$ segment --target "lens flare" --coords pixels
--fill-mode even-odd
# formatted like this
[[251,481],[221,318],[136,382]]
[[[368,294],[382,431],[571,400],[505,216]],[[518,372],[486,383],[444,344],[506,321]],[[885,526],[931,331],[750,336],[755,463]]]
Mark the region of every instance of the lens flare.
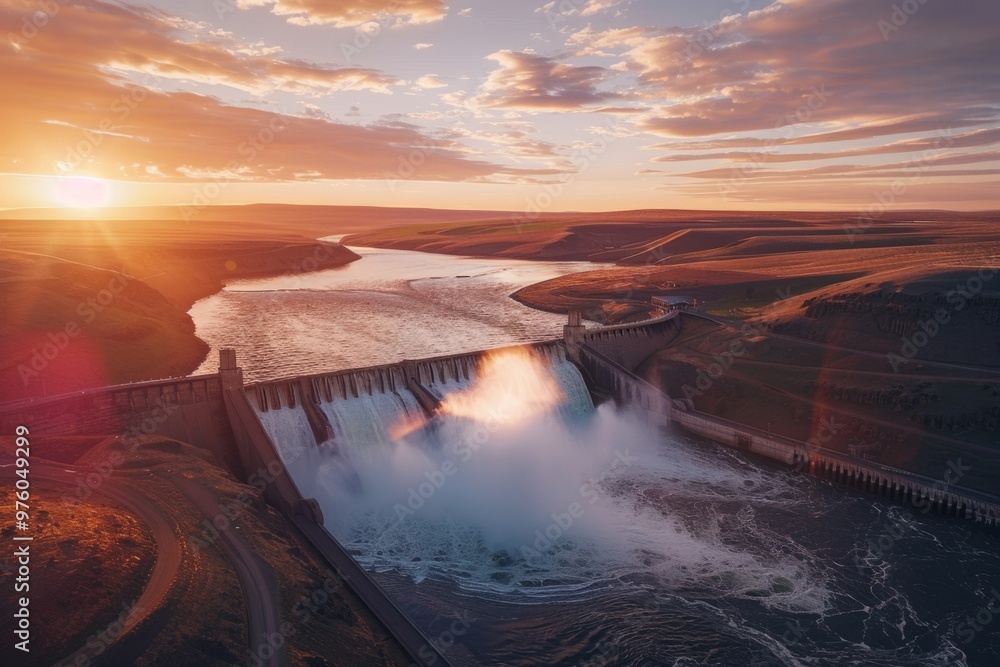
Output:
[[401,419],[388,427],[387,431],[392,441],[398,441],[416,432],[425,427],[429,423],[427,418],[422,416],[413,416],[408,414],[401,417]]

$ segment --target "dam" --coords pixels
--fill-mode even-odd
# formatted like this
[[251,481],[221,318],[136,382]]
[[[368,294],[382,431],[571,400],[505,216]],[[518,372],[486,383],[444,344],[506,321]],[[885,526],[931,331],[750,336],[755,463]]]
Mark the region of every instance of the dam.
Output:
[[[467,588],[459,600],[472,593],[489,597],[573,600],[591,589],[590,581],[603,581],[605,565],[590,567],[594,544],[629,519],[587,503],[590,497],[577,492],[578,480],[595,478],[602,497],[614,500],[636,481],[616,476],[636,455],[660,466],[663,480],[691,474],[715,480],[711,466],[697,462],[698,448],[662,450],[658,463],[637,450],[636,443],[665,428],[710,439],[734,450],[779,461],[778,469],[750,477],[766,502],[774,502],[766,489],[775,475],[784,495],[795,491],[784,475],[810,475],[891,501],[929,507],[936,514],[984,526],[997,525],[1000,503],[993,497],[764,432],[695,411],[689,401],[673,399],[635,373],[644,360],[682,334],[685,314],[675,312],[616,327],[586,327],[578,314],[571,314],[561,338],[525,345],[307,375],[266,382],[246,383],[234,350],[222,350],[218,374],[95,389],[73,395],[0,406],[0,428],[27,422],[49,425],[50,433],[150,433],[194,442],[213,451],[243,480],[270,472],[264,494],[316,547],[421,665],[433,653],[436,664],[452,664],[427,631],[428,619],[417,621],[401,606],[398,582],[380,572],[395,569],[418,581],[449,577]],[[713,544],[709,562],[725,566],[706,579],[713,582],[741,569],[756,591],[795,585],[796,604],[811,611],[824,603],[809,597],[816,586],[796,579],[795,567],[783,564],[780,577],[729,547]],[[707,568],[700,551],[708,548],[683,531],[670,534],[677,550],[669,558],[685,573]],[[434,502],[459,508],[459,523],[441,523]],[[561,535],[573,536],[572,568],[562,562]],[[745,492],[743,483],[715,481],[731,497]],[[642,525],[647,533],[672,520],[647,517]],[[344,525],[350,516],[371,516],[359,526]],[[491,372],[491,360],[517,374]],[[727,527],[730,520],[723,511],[717,520]],[[618,416],[628,412],[642,427]],[[684,482],[676,495],[691,492]]]
[[[265,465],[272,456],[289,447],[289,437],[299,446],[308,441],[313,447],[386,446],[392,439],[391,426],[431,418],[444,395],[470,385],[483,358],[497,350],[438,357],[245,385],[234,352],[222,350],[219,373],[90,389],[67,395],[0,405],[0,428],[11,430],[19,423],[45,424],[47,433],[84,435],[116,432],[134,436],[150,432],[211,449],[242,478]],[[577,395],[570,401],[581,405],[584,392],[595,406],[608,401],[633,409],[655,426],[673,425],[740,450],[777,460],[799,470],[846,486],[896,500],[928,499],[935,511],[990,525],[1000,522],[1000,501],[990,495],[953,486],[948,488],[931,479],[755,429],[694,410],[689,401],[673,399],[634,373],[644,360],[679,336],[686,314],[674,310],[641,322],[609,327],[585,327],[578,313],[571,313],[561,338],[518,347],[532,351],[557,375],[576,379],[563,384]],[[292,510],[302,502],[288,487],[269,492],[269,499],[283,509]],[[298,433],[285,432],[285,441],[272,442],[279,414],[293,415]]]

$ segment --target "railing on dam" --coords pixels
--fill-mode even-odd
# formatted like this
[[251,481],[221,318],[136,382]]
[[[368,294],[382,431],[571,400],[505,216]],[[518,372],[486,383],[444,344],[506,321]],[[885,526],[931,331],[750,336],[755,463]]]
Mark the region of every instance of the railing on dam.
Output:
[[989,494],[948,484],[949,475],[943,474],[941,479],[935,479],[872,462],[853,458],[840,452],[769,433],[734,422],[695,411],[673,410],[673,421],[689,431],[735,448],[784,462],[803,472],[860,490],[882,496],[898,502],[912,503],[918,509],[960,517],[992,525],[1000,525],[1000,498]]

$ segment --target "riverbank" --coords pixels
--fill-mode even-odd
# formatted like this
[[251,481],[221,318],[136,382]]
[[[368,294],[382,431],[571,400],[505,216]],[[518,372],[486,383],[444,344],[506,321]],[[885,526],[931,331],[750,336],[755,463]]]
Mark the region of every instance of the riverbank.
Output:
[[196,226],[177,221],[31,221],[0,221],[0,287],[0,307],[6,315],[0,325],[0,402],[77,390],[81,388],[190,374],[203,362],[210,347],[196,336],[194,323],[187,311],[198,300],[220,291],[229,279],[299,274],[342,266],[359,258],[342,246],[284,232],[279,226],[269,230],[228,222],[202,222]]
[[554,213],[527,218],[514,214],[479,220],[394,226],[346,236],[345,244],[455,255],[535,260],[582,261],[613,263],[618,267],[567,276],[521,289],[512,296],[525,305],[551,313],[581,310],[586,318],[610,325],[647,317],[649,298],[657,294],[694,297],[720,315],[750,317],[772,302],[829,288],[834,291],[862,277],[872,284],[902,285],[921,281],[935,266],[976,270],[995,261],[997,212],[963,213],[942,211],[888,212],[876,224],[839,212],[747,212],[638,210],[601,213]]
[[695,298],[700,312],[716,320],[685,318],[685,334],[646,362],[640,373],[672,396],[689,399],[699,411],[805,442],[821,436],[826,447],[934,478],[959,458],[972,468],[962,482],[976,489],[995,489],[1000,475],[997,454],[1000,450],[1000,352],[995,331],[1000,314],[1000,246],[986,214],[965,216],[948,224],[932,219],[887,225],[849,237],[837,224],[826,227],[840,236],[749,238],[739,243],[663,257],[644,266],[623,266],[560,277],[520,289],[511,296],[523,304],[552,312],[581,311],[589,319],[612,324],[646,316],[652,296],[669,295]]

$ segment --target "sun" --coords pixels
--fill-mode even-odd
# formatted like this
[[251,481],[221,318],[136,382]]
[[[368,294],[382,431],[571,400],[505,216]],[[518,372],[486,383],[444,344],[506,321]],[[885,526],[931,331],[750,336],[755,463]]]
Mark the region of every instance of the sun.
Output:
[[97,208],[109,205],[112,200],[112,189],[110,183],[102,179],[87,177],[59,177],[54,186],[53,199],[59,206],[77,208]]

